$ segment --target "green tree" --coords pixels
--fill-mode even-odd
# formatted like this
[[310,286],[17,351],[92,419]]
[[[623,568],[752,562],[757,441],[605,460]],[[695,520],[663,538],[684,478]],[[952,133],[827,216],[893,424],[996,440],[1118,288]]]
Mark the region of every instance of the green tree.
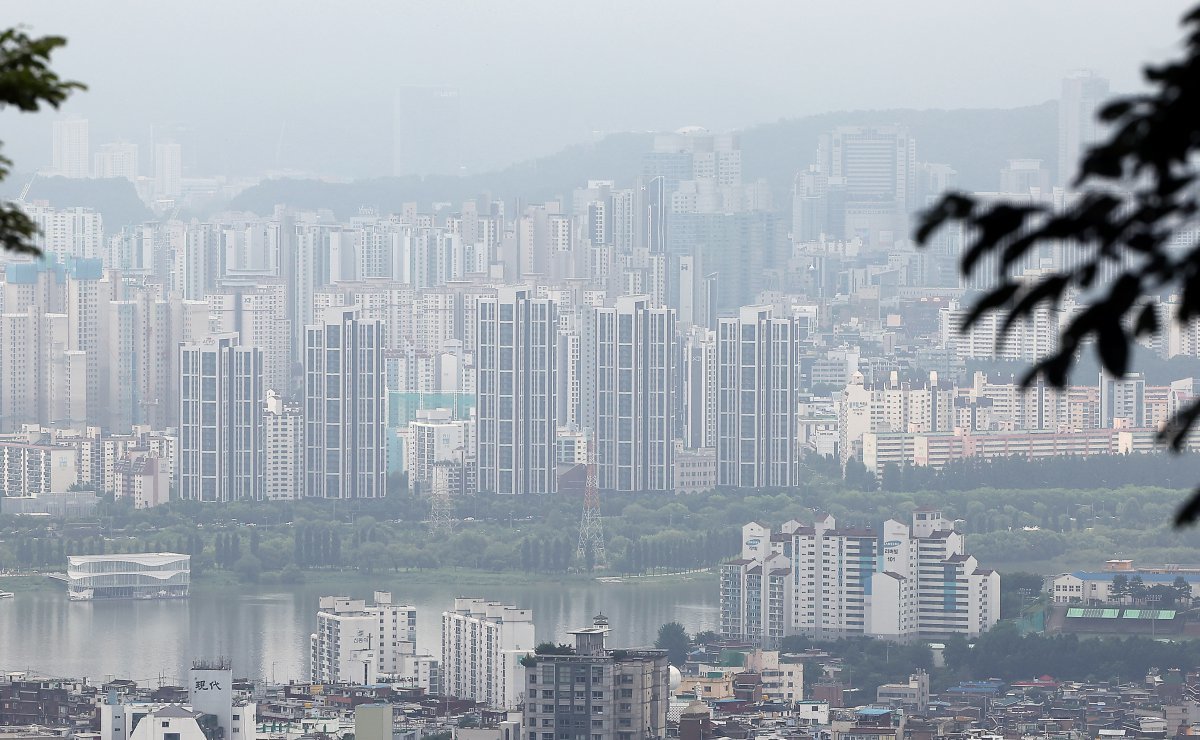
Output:
[[237,573],[240,580],[247,583],[256,583],[261,575],[262,571],[262,565],[260,560],[252,554],[248,553],[239,558],[234,564],[233,569]]
[[1143,580],[1140,575],[1135,575],[1129,579],[1128,590],[1129,594],[1135,602],[1143,601],[1148,594],[1148,590]]
[[1120,601],[1129,594],[1129,578],[1124,574],[1118,574],[1113,577],[1112,583],[1109,589],[1110,600],[1116,601]]
[[1190,584],[1183,575],[1175,577],[1172,587],[1177,593],[1177,598],[1184,604],[1190,604],[1192,599],[1192,593]]
[[701,647],[705,646],[709,644],[718,642],[720,640],[720,636],[714,631],[710,630],[706,630],[697,633],[691,637],[694,645]]
[[[942,225],[956,221],[969,236],[960,264],[964,276],[993,264],[997,286],[975,300],[963,324],[964,331],[992,312],[1003,314],[1001,334],[1041,309],[1056,313],[1068,296],[1077,296],[1084,307],[1063,324],[1055,348],[1029,368],[1021,381],[1028,386],[1040,379],[1060,387],[1066,385],[1083,347],[1092,342],[1102,368],[1118,378],[1129,370],[1131,349],[1138,339],[1160,333],[1163,310],[1156,297],[1176,294],[1179,299],[1167,320],[1183,326],[1200,316],[1200,251],[1192,234],[1200,218],[1200,190],[1196,188],[1200,153],[1200,35],[1200,7],[1196,7],[1183,18],[1187,34],[1184,58],[1145,70],[1149,92],[1117,99],[1099,110],[1098,118],[1110,125],[1110,135],[1087,151],[1074,184],[1078,196],[1063,207],[1024,202],[985,202],[963,192],[949,193],[922,215],[915,239],[924,245]],[[1076,244],[1082,257],[1063,269],[1048,271],[1029,281],[1013,268],[1045,245]],[[1160,430],[1160,438],[1178,453],[1200,416],[1200,399],[1193,399]],[[1176,525],[1190,524],[1200,517],[1199,489],[1176,514]],[[1102,277],[1111,270],[1117,273],[1109,283]]]
[[[66,44],[66,39],[58,36],[30,37],[20,28],[11,28],[0,32],[0,111],[10,106],[22,112],[36,112],[45,104],[57,110],[73,91],[87,89],[80,82],[63,80],[48,67],[53,52]],[[32,242],[38,231],[36,224],[21,210],[11,203],[0,203],[0,250],[32,254],[40,253]],[[0,153],[0,181],[11,173],[12,161]]]
[[668,622],[659,628],[655,644],[655,648],[667,650],[669,664],[682,668],[686,662],[688,652],[691,646],[691,641],[684,627],[679,622]]

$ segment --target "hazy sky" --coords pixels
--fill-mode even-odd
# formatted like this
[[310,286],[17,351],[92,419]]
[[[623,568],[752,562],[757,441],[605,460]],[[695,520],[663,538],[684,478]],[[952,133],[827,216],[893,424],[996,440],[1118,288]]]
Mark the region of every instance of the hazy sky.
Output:
[[[599,132],[676,128],[689,123],[722,130],[831,110],[902,107],[1005,107],[1040,102],[1057,96],[1060,77],[1069,69],[1088,66],[1110,78],[1116,91],[1136,87],[1142,64],[1175,53],[1180,35],[1178,21],[1189,3],[1082,0],[924,1],[782,0],[746,3],[661,0],[474,0],[142,0],[4,0],[5,23],[27,23],[35,33],[65,34],[71,41],[54,66],[91,87],[68,105],[66,113],[91,119],[93,146],[120,137],[148,144],[152,126],[182,125],[187,167],[200,172],[255,173],[277,165],[352,176],[390,173],[392,92],[399,84],[457,86],[461,96],[464,163],[475,172],[589,140]],[[0,135],[21,171],[49,165],[49,115],[17,117],[0,115]]]

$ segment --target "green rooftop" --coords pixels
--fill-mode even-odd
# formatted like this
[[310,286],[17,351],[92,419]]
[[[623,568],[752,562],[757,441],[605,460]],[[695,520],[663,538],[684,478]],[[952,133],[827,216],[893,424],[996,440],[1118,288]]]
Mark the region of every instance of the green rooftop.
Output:
[[1124,619],[1155,620],[1173,620],[1176,615],[1176,610],[1150,610],[1126,609],[1123,615]]
[[1082,608],[1069,608],[1066,615],[1069,618],[1108,619],[1115,619],[1119,617],[1120,609]]

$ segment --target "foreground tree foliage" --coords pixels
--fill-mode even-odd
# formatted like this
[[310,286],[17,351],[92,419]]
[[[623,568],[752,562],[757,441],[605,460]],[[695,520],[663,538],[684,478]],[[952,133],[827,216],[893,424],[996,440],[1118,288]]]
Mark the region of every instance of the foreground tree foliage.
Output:
[[[66,39],[59,36],[31,37],[19,28],[11,28],[0,32],[0,110],[13,107],[22,112],[36,112],[45,104],[57,110],[73,91],[87,89],[80,82],[63,80],[49,68],[50,57],[54,50],[66,44]],[[32,241],[37,233],[37,225],[12,203],[0,203],[0,250],[36,255],[40,253]],[[0,181],[10,175],[12,161],[0,154]]]
[[[1200,146],[1200,6],[1182,20],[1189,30],[1183,59],[1144,71],[1152,92],[1118,99],[1099,110],[1099,118],[1110,125],[1110,137],[1088,150],[1075,183],[1076,195],[1061,211],[1042,203],[995,203],[988,205],[965,193],[949,193],[923,215],[915,238],[923,244],[948,222],[960,224],[969,238],[961,259],[961,272],[967,276],[992,263],[998,286],[976,299],[965,321],[965,329],[994,311],[1003,315],[1003,332],[1045,306],[1055,311],[1072,295],[1085,306],[1061,329],[1058,348],[1035,363],[1022,380],[1028,385],[1040,377],[1060,388],[1066,384],[1078,354],[1085,345],[1093,343],[1104,370],[1117,377],[1126,374],[1132,344],[1139,338],[1156,334],[1162,328],[1152,298],[1176,293],[1181,299],[1171,320],[1182,325],[1200,317],[1200,244],[1194,241],[1198,207],[1197,164]],[[1039,249],[1064,243],[1079,245],[1081,257],[1077,263],[1029,280],[1013,276],[1013,266]],[[1188,432],[1200,417],[1200,399],[1176,413],[1159,435],[1175,451],[1181,450]],[[1200,514],[1199,490],[1176,514],[1176,525],[1191,524]],[[1108,283],[1100,278],[1113,270],[1117,275]]]

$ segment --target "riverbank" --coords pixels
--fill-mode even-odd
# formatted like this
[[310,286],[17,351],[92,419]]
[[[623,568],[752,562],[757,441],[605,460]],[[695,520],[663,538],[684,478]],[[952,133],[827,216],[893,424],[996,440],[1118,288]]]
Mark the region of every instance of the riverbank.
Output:
[[[265,574],[259,584],[265,586],[320,585],[355,587],[369,586],[383,590],[412,585],[449,585],[465,587],[504,586],[579,585],[593,583],[652,584],[714,580],[713,570],[686,571],[655,574],[605,576],[594,573],[546,574],[515,572],[497,572],[470,569],[444,568],[406,571],[378,571],[369,574],[360,570],[318,569],[301,571],[302,580],[292,583],[282,583],[276,574]],[[64,590],[64,584],[40,574],[0,576],[0,589],[17,593],[32,591]],[[207,570],[193,574],[192,586],[194,590],[244,585],[236,572],[225,570]]]
[[8,575],[0,576],[0,591],[8,591],[17,594],[35,591],[64,590],[63,584],[43,575],[37,574],[30,575]]

